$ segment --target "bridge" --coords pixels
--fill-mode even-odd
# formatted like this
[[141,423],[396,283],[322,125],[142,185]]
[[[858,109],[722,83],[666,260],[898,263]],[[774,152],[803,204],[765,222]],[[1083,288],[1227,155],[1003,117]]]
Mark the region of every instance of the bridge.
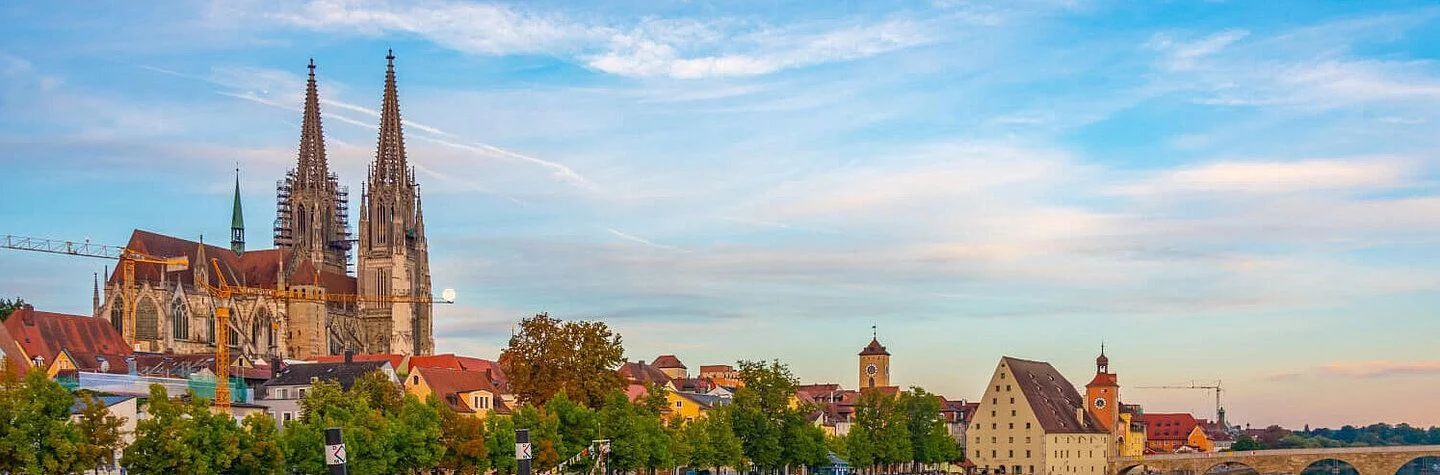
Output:
[[1354,475],[1440,475],[1440,445],[1397,446],[1270,450],[1156,455],[1136,457],[1116,457],[1109,462],[1109,473],[1119,475],[1164,474],[1169,475],[1267,475],[1292,474],[1315,475],[1327,474]]

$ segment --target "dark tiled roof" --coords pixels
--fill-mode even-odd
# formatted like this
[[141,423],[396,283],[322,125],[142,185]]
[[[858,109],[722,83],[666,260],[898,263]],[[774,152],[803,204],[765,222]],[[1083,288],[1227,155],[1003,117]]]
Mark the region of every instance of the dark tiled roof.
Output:
[[643,383],[667,384],[672,380],[659,369],[642,361],[637,362],[628,362],[623,364],[618,371],[619,373],[629,381]]
[[[397,354],[354,354],[351,361],[363,361],[367,362],[376,361],[385,361],[391,364],[392,369],[400,370],[405,357],[405,355]],[[345,361],[345,355],[319,355],[311,358],[312,361],[319,363],[339,363]]]
[[673,380],[677,390],[686,392],[705,393],[715,389],[716,386],[711,378],[682,378]]
[[674,355],[670,354],[661,355],[652,362],[653,367],[664,369],[687,369],[685,365]]
[[[99,371],[100,357],[109,362],[109,373],[124,373],[129,370],[124,359],[134,353],[120,334],[107,319],[39,311],[27,306],[16,310],[6,319],[0,332],[0,348],[12,358],[20,358],[22,354],[28,358],[43,357],[45,366],[52,364],[62,350],[67,351],[81,371]],[[23,369],[29,365],[17,365]]]
[[680,392],[675,393],[681,397],[690,400],[700,406],[702,409],[707,410],[717,406],[729,404],[731,399],[712,395]]
[[877,355],[890,355],[884,346],[879,343],[877,339],[872,338],[872,340],[859,354],[860,356]]
[[1145,413],[1147,428],[1147,440],[1175,440],[1182,441],[1186,440],[1199,423],[1191,414],[1185,413]]
[[1003,357],[1002,363],[1009,367],[1015,382],[1020,388],[1040,423],[1042,429],[1047,433],[1103,433],[1104,431],[1087,411],[1082,411],[1077,416],[1077,411],[1084,407],[1083,399],[1072,384],[1067,380],[1049,363],[1033,361],[1010,357]]
[[263,384],[267,386],[292,385],[310,385],[312,378],[339,382],[342,388],[349,388],[357,378],[369,372],[386,367],[388,361],[357,361],[349,363],[314,363],[292,364],[279,371],[273,378]]
[[733,372],[736,370],[730,365],[702,365],[699,370],[701,374],[708,373],[722,373]]

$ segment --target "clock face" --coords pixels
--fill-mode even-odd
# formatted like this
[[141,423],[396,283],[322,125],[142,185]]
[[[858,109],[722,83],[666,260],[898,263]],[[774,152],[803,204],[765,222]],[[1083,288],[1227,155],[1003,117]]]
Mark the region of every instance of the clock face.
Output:
[[875,364],[870,364],[866,366],[865,371],[867,375],[873,376],[877,374],[878,369]]
[[1106,401],[1103,397],[1101,398],[1096,398],[1094,401],[1094,406],[1097,408],[1104,408],[1106,405]]

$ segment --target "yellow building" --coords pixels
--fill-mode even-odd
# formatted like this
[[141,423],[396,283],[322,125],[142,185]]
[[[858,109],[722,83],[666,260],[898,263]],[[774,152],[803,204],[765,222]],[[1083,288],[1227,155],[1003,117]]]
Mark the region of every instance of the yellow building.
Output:
[[[1146,447],[1147,439],[1145,424],[1136,417],[1144,417],[1133,411],[1122,411],[1119,417],[1124,431],[1118,435],[1117,446],[1118,455],[1130,457],[1143,455]],[[1127,406],[1134,409],[1134,406]]]
[[405,391],[423,400],[435,396],[454,412],[482,418],[493,409],[498,413],[509,413],[508,409],[497,391],[483,372],[437,368],[415,367],[404,381]]
[[872,338],[871,342],[859,353],[859,374],[857,387],[862,389],[866,388],[885,387],[890,386],[890,355],[884,346],[879,343],[877,338]]
[[1085,402],[1072,384],[1048,363],[1003,356],[994,372],[966,435],[967,456],[981,473],[1030,474],[1104,474],[1113,438],[1087,410]]
[[666,392],[667,409],[664,415],[667,421],[677,418],[685,422],[693,421],[703,417],[713,408],[728,403],[728,399],[713,395],[682,392],[670,390]]

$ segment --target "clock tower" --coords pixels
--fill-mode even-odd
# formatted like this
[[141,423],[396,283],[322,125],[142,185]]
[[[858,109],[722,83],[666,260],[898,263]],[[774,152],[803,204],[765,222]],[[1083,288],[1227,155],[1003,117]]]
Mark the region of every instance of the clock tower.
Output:
[[1119,389],[1117,375],[1108,370],[1108,358],[1104,353],[1104,348],[1102,343],[1100,356],[1096,358],[1097,373],[1090,383],[1086,385],[1086,409],[1106,431],[1113,434],[1117,433],[1119,422]]
[[886,387],[890,386],[890,355],[884,346],[879,343],[877,335],[859,354],[859,372],[858,387],[862,389],[867,388]]

